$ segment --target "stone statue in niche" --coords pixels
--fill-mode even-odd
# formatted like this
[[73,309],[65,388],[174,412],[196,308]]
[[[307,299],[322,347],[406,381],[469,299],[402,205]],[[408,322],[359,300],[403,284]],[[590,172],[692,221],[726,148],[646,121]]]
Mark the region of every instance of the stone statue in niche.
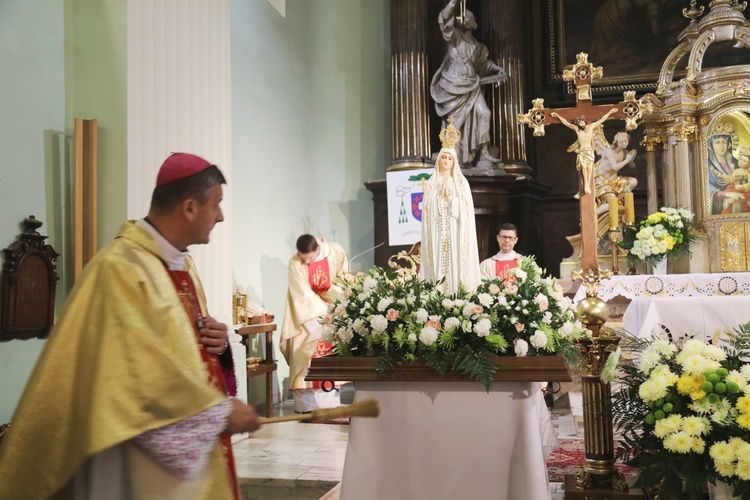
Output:
[[465,9],[465,0],[463,1],[460,16],[456,17],[455,13],[456,7],[460,0],[450,0],[446,7],[440,13],[438,21],[443,37],[447,43],[447,50],[444,60],[431,81],[430,92],[436,106],[436,112],[442,118],[442,129],[447,127],[448,118],[452,116],[455,120],[454,124],[461,134],[461,140],[456,146],[459,162],[466,167],[474,164],[478,167],[491,169],[500,167],[500,160],[489,153],[491,111],[483,95],[481,85],[487,83],[501,83],[508,79],[506,72],[488,57],[489,52],[486,46],[476,40],[472,33],[478,27],[473,12]]
[[15,242],[3,250],[2,291],[0,322],[0,340],[46,338],[54,322],[55,290],[58,279],[56,272],[56,260],[59,255],[50,245],[43,243],[47,237],[39,234],[36,230],[43,225],[32,215],[22,221],[23,231]]
[[624,166],[635,167],[634,159],[637,153],[636,149],[626,150],[629,144],[630,136],[626,131],[616,133],[611,144],[607,142],[602,132],[600,142],[605,145],[598,151],[601,157],[595,179],[595,192],[598,208],[597,212],[599,216],[608,210],[607,200],[612,196],[621,199],[625,193],[633,192],[637,184],[637,178],[620,175],[620,171]]

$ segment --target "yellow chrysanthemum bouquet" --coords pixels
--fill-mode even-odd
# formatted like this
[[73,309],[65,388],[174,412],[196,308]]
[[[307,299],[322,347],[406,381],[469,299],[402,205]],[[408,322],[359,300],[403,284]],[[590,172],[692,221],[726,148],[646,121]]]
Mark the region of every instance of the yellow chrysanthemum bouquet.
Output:
[[719,345],[709,345],[699,340],[693,339],[675,344],[660,340],[654,341],[634,340],[631,345],[633,361],[619,365],[624,375],[620,380],[620,389],[613,395],[613,419],[622,435],[622,442],[617,454],[620,459],[639,470],[638,486],[645,488],[658,487],[661,499],[680,498],[684,494],[698,499],[707,482],[721,481],[733,485],[736,495],[750,495],[750,363],[750,323],[737,328],[736,332],[721,340]]

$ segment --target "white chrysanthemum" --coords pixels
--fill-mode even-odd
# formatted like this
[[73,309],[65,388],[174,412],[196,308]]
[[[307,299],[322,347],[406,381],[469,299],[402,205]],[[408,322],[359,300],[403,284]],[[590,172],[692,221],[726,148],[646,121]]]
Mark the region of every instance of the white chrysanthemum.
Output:
[[548,341],[547,336],[542,330],[536,330],[533,335],[529,339],[532,346],[537,349],[541,349],[546,346]]
[[734,462],[714,462],[714,467],[717,472],[721,475],[725,477],[731,477],[735,475],[735,469]]
[[372,276],[367,276],[363,282],[363,291],[366,293],[371,293],[376,289],[377,285],[377,280],[371,277]]
[[750,364],[746,364],[741,367],[740,372],[742,376],[743,376],[745,380],[750,382]]
[[656,421],[654,430],[653,432],[655,436],[661,439],[680,430],[681,426],[681,417],[675,413],[665,418]]
[[388,297],[383,297],[385,298],[380,299],[377,305],[377,310],[381,312],[385,311],[390,305],[393,301],[392,298]]
[[662,383],[654,379],[647,379],[639,388],[639,395],[643,401],[647,403],[653,401],[666,397],[668,393],[668,388]]
[[382,332],[386,330],[388,326],[388,322],[384,315],[374,315],[370,321],[370,325],[373,330],[377,332]]
[[659,365],[650,373],[650,378],[666,388],[675,385],[680,378],[670,370],[668,365]]
[[486,337],[490,332],[491,326],[491,322],[489,318],[481,318],[474,326],[473,331],[480,337]]
[[694,436],[691,437],[690,451],[698,454],[702,454],[705,450],[706,443],[702,438]]
[[428,315],[427,311],[423,308],[420,308],[420,309],[416,311],[416,319],[419,324],[423,324],[427,322],[428,320]]
[[679,431],[666,437],[663,441],[665,449],[672,452],[685,454],[690,452],[692,447],[693,438],[685,433],[683,432]]
[[514,349],[516,355],[519,356],[526,356],[528,352],[528,348],[529,348],[528,344],[525,340],[521,339],[516,339]]
[[485,293],[481,293],[479,294],[478,295],[478,299],[481,305],[485,307],[487,307],[491,306],[494,300],[492,296],[492,295]]
[[735,459],[735,454],[730,444],[724,441],[720,441],[712,445],[709,449],[709,455],[715,462],[720,463],[732,463]]
[[685,356],[678,356],[677,362],[681,364],[684,372],[690,375],[700,375],[708,371],[710,360],[709,360],[700,354],[695,353],[693,354],[689,354]]
[[750,480],[750,457],[741,457],[738,461],[736,467],[736,474],[740,479],[745,481]]
[[750,457],[750,443],[746,442],[740,438],[734,437],[729,439],[729,443],[732,447],[737,457]]
[[434,344],[437,338],[438,334],[437,330],[431,326],[425,326],[421,331],[419,336],[419,340],[425,345],[430,346]]
[[692,436],[698,436],[703,435],[707,433],[710,427],[707,421],[701,417],[695,416],[687,416],[682,419],[682,430],[688,434]]
[[[725,379],[727,383],[733,382],[737,384],[741,392],[743,391],[747,384],[747,382],[745,378],[740,371],[734,370],[730,370]],[[745,366],[750,366],[749,364]]]

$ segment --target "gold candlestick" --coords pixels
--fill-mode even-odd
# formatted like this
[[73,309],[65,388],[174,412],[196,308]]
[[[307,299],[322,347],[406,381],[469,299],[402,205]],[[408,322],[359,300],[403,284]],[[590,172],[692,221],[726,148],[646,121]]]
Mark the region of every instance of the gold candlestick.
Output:
[[609,238],[611,242],[612,260],[612,270],[613,274],[618,275],[619,273],[619,268],[618,243],[621,238],[620,226],[616,227],[610,227],[608,231]]

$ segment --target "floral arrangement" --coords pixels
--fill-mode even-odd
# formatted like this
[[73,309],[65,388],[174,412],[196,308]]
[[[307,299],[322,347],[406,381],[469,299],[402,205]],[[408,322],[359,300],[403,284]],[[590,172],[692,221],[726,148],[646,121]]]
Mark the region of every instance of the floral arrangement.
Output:
[[334,344],[334,351],[341,356],[378,356],[377,371],[382,372],[397,363],[424,360],[426,364],[445,376],[448,370],[459,371],[489,388],[496,368],[492,357],[500,355],[550,355],[562,350],[573,356],[570,347],[573,340],[588,331],[575,318],[571,301],[563,295],[562,289],[554,277],[543,277],[543,272],[531,257],[523,257],[511,272],[513,277],[505,282],[499,279],[483,281],[473,293],[461,288],[457,293],[448,295],[441,292],[439,285],[420,280],[414,275],[399,275],[376,267],[368,273],[350,277],[342,283],[345,298],[334,302],[324,319],[323,339]]
[[689,244],[698,238],[693,230],[693,220],[694,216],[689,210],[662,207],[660,211],[651,214],[640,223],[637,229],[625,225],[623,241],[618,245],[629,252],[627,257],[629,264],[633,265],[639,262],[646,261],[653,265],[658,263],[669,255],[675,256],[685,253],[689,253]]
[[750,499],[750,365],[747,361],[750,354],[750,323],[741,326],[717,347],[692,338],[678,345],[662,341],[634,341],[632,362],[619,364],[624,376],[620,378],[621,389],[613,395],[613,420],[624,438],[616,455],[628,464],[639,469],[639,477],[635,487],[658,488],[661,499],[683,498],[683,494],[693,498],[702,498],[701,492],[708,482],[724,482],[734,487],[735,494]]

